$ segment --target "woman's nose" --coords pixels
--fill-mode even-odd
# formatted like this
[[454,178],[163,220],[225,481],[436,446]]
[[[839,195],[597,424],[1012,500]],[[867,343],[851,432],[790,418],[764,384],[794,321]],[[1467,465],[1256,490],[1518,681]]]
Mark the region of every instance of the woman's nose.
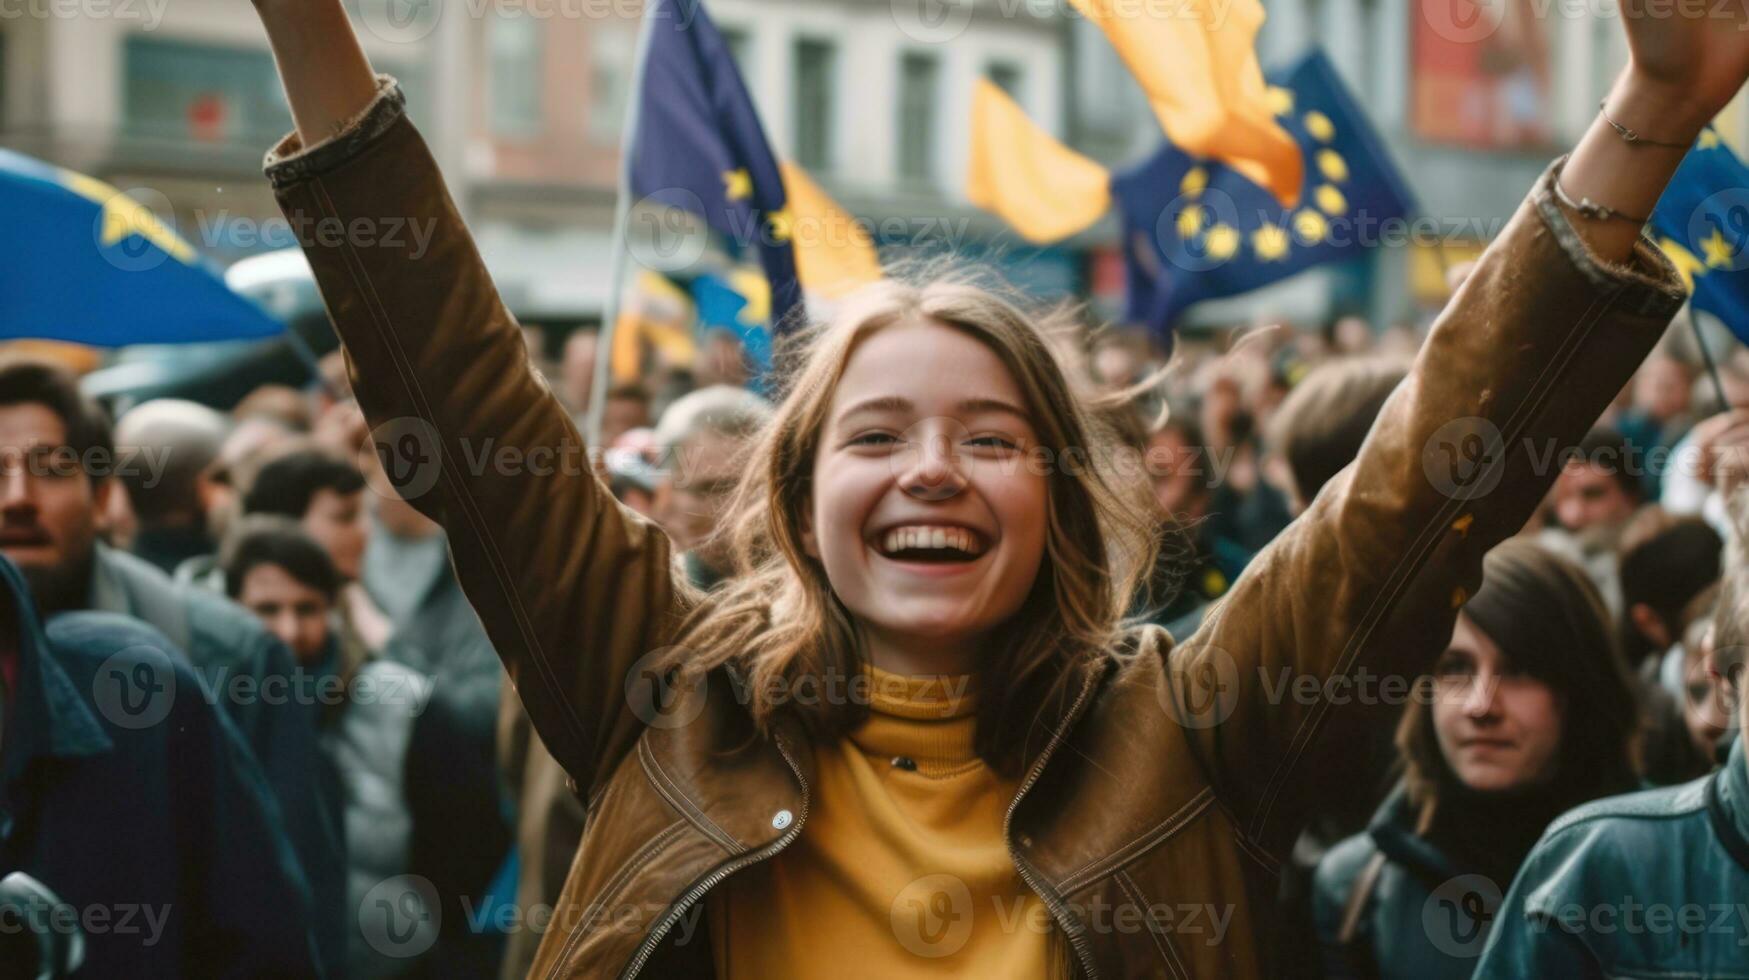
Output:
[[963,489],[964,482],[952,435],[942,432],[931,432],[913,437],[906,459],[905,471],[899,477],[900,486],[908,493],[923,500],[938,500],[953,496]]
[[1498,676],[1487,672],[1481,672],[1474,676],[1465,696],[1464,707],[1465,714],[1472,718],[1479,718],[1493,713],[1495,706],[1500,680]]

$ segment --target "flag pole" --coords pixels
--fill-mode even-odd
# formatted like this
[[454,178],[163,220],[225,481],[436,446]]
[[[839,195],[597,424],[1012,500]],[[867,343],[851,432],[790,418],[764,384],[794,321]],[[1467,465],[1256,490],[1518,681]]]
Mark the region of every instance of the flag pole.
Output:
[[612,235],[608,293],[603,308],[603,321],[598,340],[587,420],[587,447],[599,455],[608,448],[600,445],[602,421],[611,369],[614,334],[618,325],[623,280],[629,251],[627,242],[631,204],[631,167],[643,97],[643,83],[653,23],[652,11],[669,0],[646,0],[641,16],[631,83],[631,96],[622,128],[620,148],[621,158]]
[[1715,387],[1719,413],[1730,409],[1717,365],[1711,354],[1707,344],[1696,312],[1691,306],[1687,313],[1698,349]]

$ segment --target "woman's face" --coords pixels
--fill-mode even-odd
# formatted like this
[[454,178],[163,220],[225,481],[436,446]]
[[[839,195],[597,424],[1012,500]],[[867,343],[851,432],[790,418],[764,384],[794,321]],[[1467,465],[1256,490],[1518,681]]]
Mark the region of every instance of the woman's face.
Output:
[[865,338],[853,352],[833,395],[814,462],[813,492],[802,532],[806,552],[822,563],[832,588],[863,629],[878,664],[884,651],[907,659],[888,662],[901,667],[926,661],[945,671],[969,669],[978,639],[1021,609],[1044,556],[1047,521],[1047,469],[1028,455],[1037,438],[1020,387],[995,353],[970,335],[932,320],[886,327]]
[[1515,668],[1490,637],[1460,613],[1449,647],[1436,663],[1433,716],[1438,745],[1451,771],[1469,789],[1480,792],[1499,792],[1537,784],[1553,777],[1563,728],[1564,712],[1559,696],[1546,684]]

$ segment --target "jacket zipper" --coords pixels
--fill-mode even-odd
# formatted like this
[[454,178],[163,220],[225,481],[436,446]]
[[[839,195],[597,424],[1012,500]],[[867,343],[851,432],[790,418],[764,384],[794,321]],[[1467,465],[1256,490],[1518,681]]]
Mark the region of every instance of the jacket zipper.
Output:
[[770,844],[725,864],[701,880],[685,893],[664,918],[654,926],[621,975],[622,980],[634,980],[665,936],[697,901],[724,879],[743,868],[774,856],[789,845],[800,833],[808,814],[809,790],[800,768],[794,760],[781,733],[776,733],[773,739],[785,761],[790,767],[802,789],[800,812],[788,830]]
[[1041,899],[1069,940],[1086,975],[1091,980],[1099,976],[1086,940],[1077,930],[1069,928],[1072,922],[1065,904],[1046,886],[1032,868],[1013,846],[1012,827],[1013,816],[1022,798],[1041,775],[1045,765],[1078,717],[1097,684],[1097,673],[1086,685],[1071,708],[1065,721],[1053,734],[1018,789],[1006,812],[1004,822],[1004,841],[1017,870],[1025,882]]

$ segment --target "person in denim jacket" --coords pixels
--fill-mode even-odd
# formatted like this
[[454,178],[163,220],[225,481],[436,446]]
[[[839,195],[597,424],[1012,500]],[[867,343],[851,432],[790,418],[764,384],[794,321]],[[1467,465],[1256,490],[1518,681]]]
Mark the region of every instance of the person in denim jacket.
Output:
[[[1749,978],[1749,759],[1739,736],[1720,770],[1688,784],[1611,798],[1580,807],[1556,821],[1528,857],[1503,903],[1477,969],[1476,977],[1587,977]],[[1744,674],[1749,648],[1749,568],[1738,566],[1727,575],[1715,619],[1713,667],[1737,708],[1738,730],[1749,715],[1749,683]]]

